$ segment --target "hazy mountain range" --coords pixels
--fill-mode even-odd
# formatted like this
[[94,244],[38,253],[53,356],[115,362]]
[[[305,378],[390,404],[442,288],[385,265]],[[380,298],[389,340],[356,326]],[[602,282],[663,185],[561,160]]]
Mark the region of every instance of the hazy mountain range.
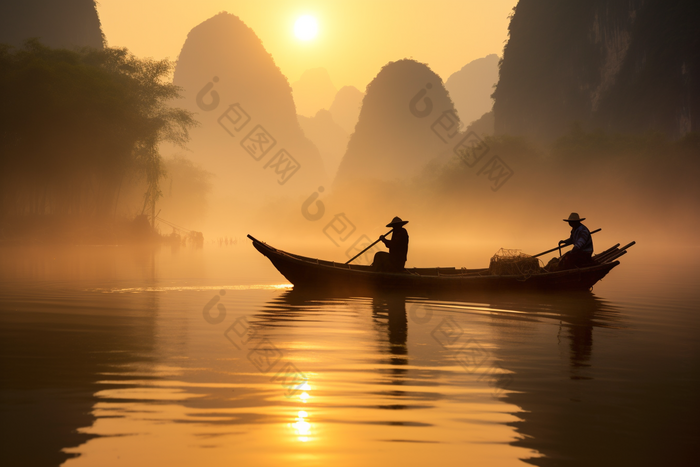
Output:
[[335,122],[333,117],[329,110],[322,109],[318,111],[314,117],[307,117],[300,115],[298,117],[299,122],[306,136],[315,144],[319,151],[323,160],[324,166],[330,178],[334,177],[347,148],[347,143],[349,139],[349,134]]
[[293,95],[297,111],[297,114],[308,117],[313,117],[319,110],[324,109],[328,110],[334,100],[337,91],[326,69],[324,68],[316,68],[307,70],[303,73],[298,81],[292,83]]
[[337,93],[329,110],[335,122],[339,125],[349,134],[353,133],[358,120],[364,94],[353,86],[344,86]]
[[[499,156],[525,181],[525,173],[539,163],[550,184],[560,173],[583,172],[608,161],[619,172],[633,160],[640,174],[635,186],[651,185],[658,171],[652,143],[677,153],[676,166],[689,168],[694,141],[645,143],[640,135],[651,129],[674,139],[698,129],[700,36],[694,31],[699,8],[688,2],[651,0],[617,3],[610,0],[595,0],[582,4],[566,4],[549,0],[520,0],[512,18],[509,39],[501,62],[494,54],[470,62],[444,81],[425,64],[404,58],[385,65],[363,92],[349,85],[337,90],[326,69],[309,69],[291,86],[255,33],[236,16],[222,12],[192,29],[183,45],[174,75],[174,83],[183,88],[183,99],[173,104],[195,112],[200,126],[192,131],[187,158],[213,174],[213,195],[221,209],[213,215],[227,215],[231,206],[244,206],[287,198],[297,205],[321,186],[351,187],[350,194],[361,191],[356,182],[374,182],[382,191],[418,179],[432,169],[435,191],[440,187],[489,186],[482,169],[490,157]],[[6,3],[1,6],[4,41],[19,45],[29,33],[51,45],[71,47],[77,45],[104,46],[94,2],[76,1],[57,7],[51,2]],[[459,144],[473,132],[484,138],[495,130],[499,137],[489,140],[490,152],[481,162],[454,160]],[[530,141],[537,138],[556,143],[545,147],[551,158],[544,158]],[[604,138],[588,131],[598,128],[609,131]],[[641,153],[647,158],[643,169],[639,162]],[[170,148],[163,148],[163,157],[172,155]],[[579,131],[570,132],[575,121],[579,123]],[[497,71],[499,80],[491,98]],[[692,179],[692,169],[683,172]]]
[[450,76],[445,83],[445,87],[449,92],[461,120],[467,125],[481,117],[492,110],[493,102],[491,96],[498,81],[498,66],[499,58],[495,53],[472,61]]
[[305,134],[318,148],[324,163],[325,168],[329,178],[333,179],[347,148],[349,136],[353,133],[358,120],[364,94],[353,86],[345,86],[336,92],[328,73],[323,67],[305,71],[300,80],[292,84],[299,122]]

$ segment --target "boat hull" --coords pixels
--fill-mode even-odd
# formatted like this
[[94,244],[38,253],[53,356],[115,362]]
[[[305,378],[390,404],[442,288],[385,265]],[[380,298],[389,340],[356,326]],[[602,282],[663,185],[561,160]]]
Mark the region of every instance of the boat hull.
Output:
[[422,269],[408,269],[402,273],[377,272],[366,266],[357,266],[318,260],[292,254],[279,250],[249,236],[257,250],[269,259],[278,271],[297,288],[320,288],[336,290],[397,290],[426,292],[449,291],[467,292],[471,291],[550,290],[589,290],[611,270],[618,265],[618,260],[584,268],[553,272],[547,272],[525,275],[493,275],[486,269],[461,272],[453,268],[445,269],[450,273],[440,274],[440,268],[434,268],[435,274],[428,274]]

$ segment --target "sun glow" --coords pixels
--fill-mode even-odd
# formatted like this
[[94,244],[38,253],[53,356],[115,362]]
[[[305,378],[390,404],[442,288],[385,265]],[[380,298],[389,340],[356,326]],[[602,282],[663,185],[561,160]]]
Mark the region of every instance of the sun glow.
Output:
[[303,15],[297,19],[294,26],[294,30],[295,36],[299,39],[303,41],[307,41],[315,38],[317,34],[318,30],[318,25],[316,20],[313,16],[307,15]]

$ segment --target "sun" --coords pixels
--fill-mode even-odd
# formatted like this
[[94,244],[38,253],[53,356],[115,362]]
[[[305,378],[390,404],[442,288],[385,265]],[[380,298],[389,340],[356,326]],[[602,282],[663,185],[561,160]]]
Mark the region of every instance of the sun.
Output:
[[318,30],[318,25],[316,20],[313,16],[307,15],[303,15],[297,19],[294,26],[294,30],[295,36],[299,39],[303,41],[307,41],[315,38],[317,34]]

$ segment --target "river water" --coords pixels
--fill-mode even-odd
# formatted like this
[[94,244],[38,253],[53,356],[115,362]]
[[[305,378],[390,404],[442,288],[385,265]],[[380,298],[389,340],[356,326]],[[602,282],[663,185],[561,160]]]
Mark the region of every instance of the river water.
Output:
[[103,246],[0,248],[0,326],[2,438],[3,465],[132,466],[422,465],[611,465],[691,465],[697,457],[700,380],[700,296],[697,249],[648,249],[638,244],[590,294],[502,294],[438,297],[386,294],[372,296],[332,296],[295,291],[247,241],[227,246],[206,245],[202,250]]

